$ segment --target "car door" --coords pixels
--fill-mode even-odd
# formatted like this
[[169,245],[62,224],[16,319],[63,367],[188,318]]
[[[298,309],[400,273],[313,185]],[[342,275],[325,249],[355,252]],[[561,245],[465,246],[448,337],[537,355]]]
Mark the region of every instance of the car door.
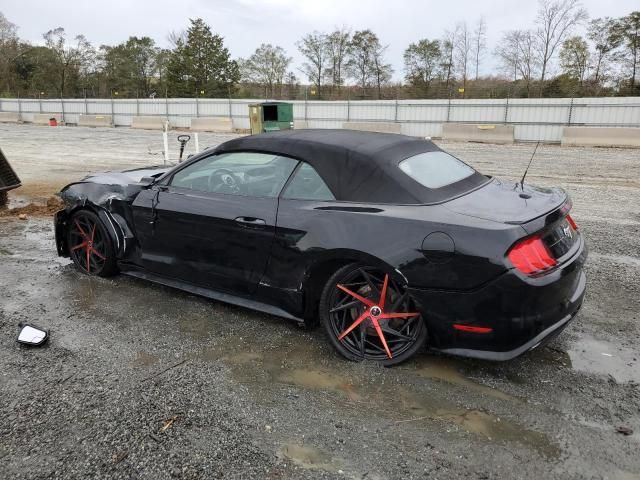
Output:
[[266,266],[275,230],[279,193],[298,162],[293,159],[271,154],[251,152],[232,152],[208,156],[178,170],[162,183],[142,192],[133,203],[133,210],[136,233],[140,243],[140,261],[145,270],[200,286],[237,293],[253,293]]

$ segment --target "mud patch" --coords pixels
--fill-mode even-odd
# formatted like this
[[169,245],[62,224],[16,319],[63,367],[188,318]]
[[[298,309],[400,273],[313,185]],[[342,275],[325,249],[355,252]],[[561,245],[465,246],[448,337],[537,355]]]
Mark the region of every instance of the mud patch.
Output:
[[135,356],[131,363],[134,366],[148,367],[156,364],[160,359],[159,355],[152,354],[145,351],[138,351]]
[[23,215],[30,216],[51,216],[55,213],[63,208],[63,204],[62,200],[54,196],[48,198],[44,204],[32,203],[26,203],[20,206],[12,206],[11,202],[8,208],[4,208],[0,209],[0,217],[8,217],[12,216],[15,217]]
[[632,382],[640,383],[640,368],[638,364],[639,352],[634,352],[630,349],[591,337],[583,336],[580,340],[573,343],[567,352],[573,369],[583,372],[612,377],[618,383]]
[[521,426],[511,421],[477,409],[454,408],[445,405],[441,399],[429,396],[422,396],[406,388],[397,388],[395,397],[400,403],[402,407],[399,411],[405,414],[409,413],[411,417],[396,421],[395,424],[401,428],[410,423],[430,422],[434,421],[457,425],[465,431],[483,437],[492,442],[500,444],[507,444],[516,442],[536,450],[542,455],[549,458],[557,458],[560,454],[560,449],[552,443],[547,435]]
[[415,373],[419,376],[448,383],[453,385],[457,385],[469,390],[475,391],[480,394],[507,401],[520,401],[519,399],[492,387],[480,384],[464,375],[461,370],[460,362],[451,358],[422,356],[417,358],[411,367],[404,367],[414,369]]
[[282,458],[287,458],[295,464],[306,469],[319,469],[334,472],[338,472],[338,466],[334,463],[334,459],[329,455],[318,448],[290,443],[285,445],[280,450],[278,455]]

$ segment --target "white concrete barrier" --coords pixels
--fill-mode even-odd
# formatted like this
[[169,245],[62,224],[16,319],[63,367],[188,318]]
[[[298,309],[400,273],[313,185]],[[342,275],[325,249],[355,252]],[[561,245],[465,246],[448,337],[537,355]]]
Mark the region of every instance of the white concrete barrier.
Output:
[[474,142],[502,144],[513,144],[515,139],[514,132],[514,126],[507,125],[485,124],[442,123],[442,140]]
[[111,115],[88,115],[80,114],[78,121],[78,126],[93,127],[109,127],[113,126],[112,117]]
[[353,122],[344,122],[341,127],[344,129],[376,132],[385,133],[392,133],[401,134],[401,124],[393,122]]
[[607,147],[611,146],[616,147],[640,147],[640,128],[626,127],[564,127],[562,132],[561,143],[562,146],[594,146]]
[[165,117],[159,116],[132,116],[131,128],[139,129],[158,130],[163,130],[165,122],[167,121]]
[[19,115],[18,113],[10,112],[0,112],[0,122],[10,122],[15,123],[19,122]]
[[191,131],[206,132],[233,132],[233,124],[231,118],[227,117],[199,117],[197,118],[192,118],[190,128]]
[[62,114],[54,113],[44,113],[40,114],[34,114],[32,122],[34,124],[44,125],[48,125],[51,118],[55,118],[59,125],[62,121]]
[[309,122],[305,120],[294,120],[294,129],[308,129],[309,127]]

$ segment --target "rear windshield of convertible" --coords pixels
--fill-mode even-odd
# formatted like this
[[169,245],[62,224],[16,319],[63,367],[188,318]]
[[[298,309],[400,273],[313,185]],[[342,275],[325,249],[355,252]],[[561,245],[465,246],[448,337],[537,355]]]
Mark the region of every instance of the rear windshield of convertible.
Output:
[[409,176],[427,188],[436,189],[458,182],[474,174],[475,170],[458,159],[443,151],[434,151],[417,154],[404,160],[399,163],[399,168]]

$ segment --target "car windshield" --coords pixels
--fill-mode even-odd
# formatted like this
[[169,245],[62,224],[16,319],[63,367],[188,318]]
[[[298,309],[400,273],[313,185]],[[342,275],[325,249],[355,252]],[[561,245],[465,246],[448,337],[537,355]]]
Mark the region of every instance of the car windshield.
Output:
[[434,151],[422,153],[406,159],[399,163],[399,168],[412,178],[426,187],[434,189],[449,185],[464,179],[474,174],[474,169],[458,159],[443,151]]

